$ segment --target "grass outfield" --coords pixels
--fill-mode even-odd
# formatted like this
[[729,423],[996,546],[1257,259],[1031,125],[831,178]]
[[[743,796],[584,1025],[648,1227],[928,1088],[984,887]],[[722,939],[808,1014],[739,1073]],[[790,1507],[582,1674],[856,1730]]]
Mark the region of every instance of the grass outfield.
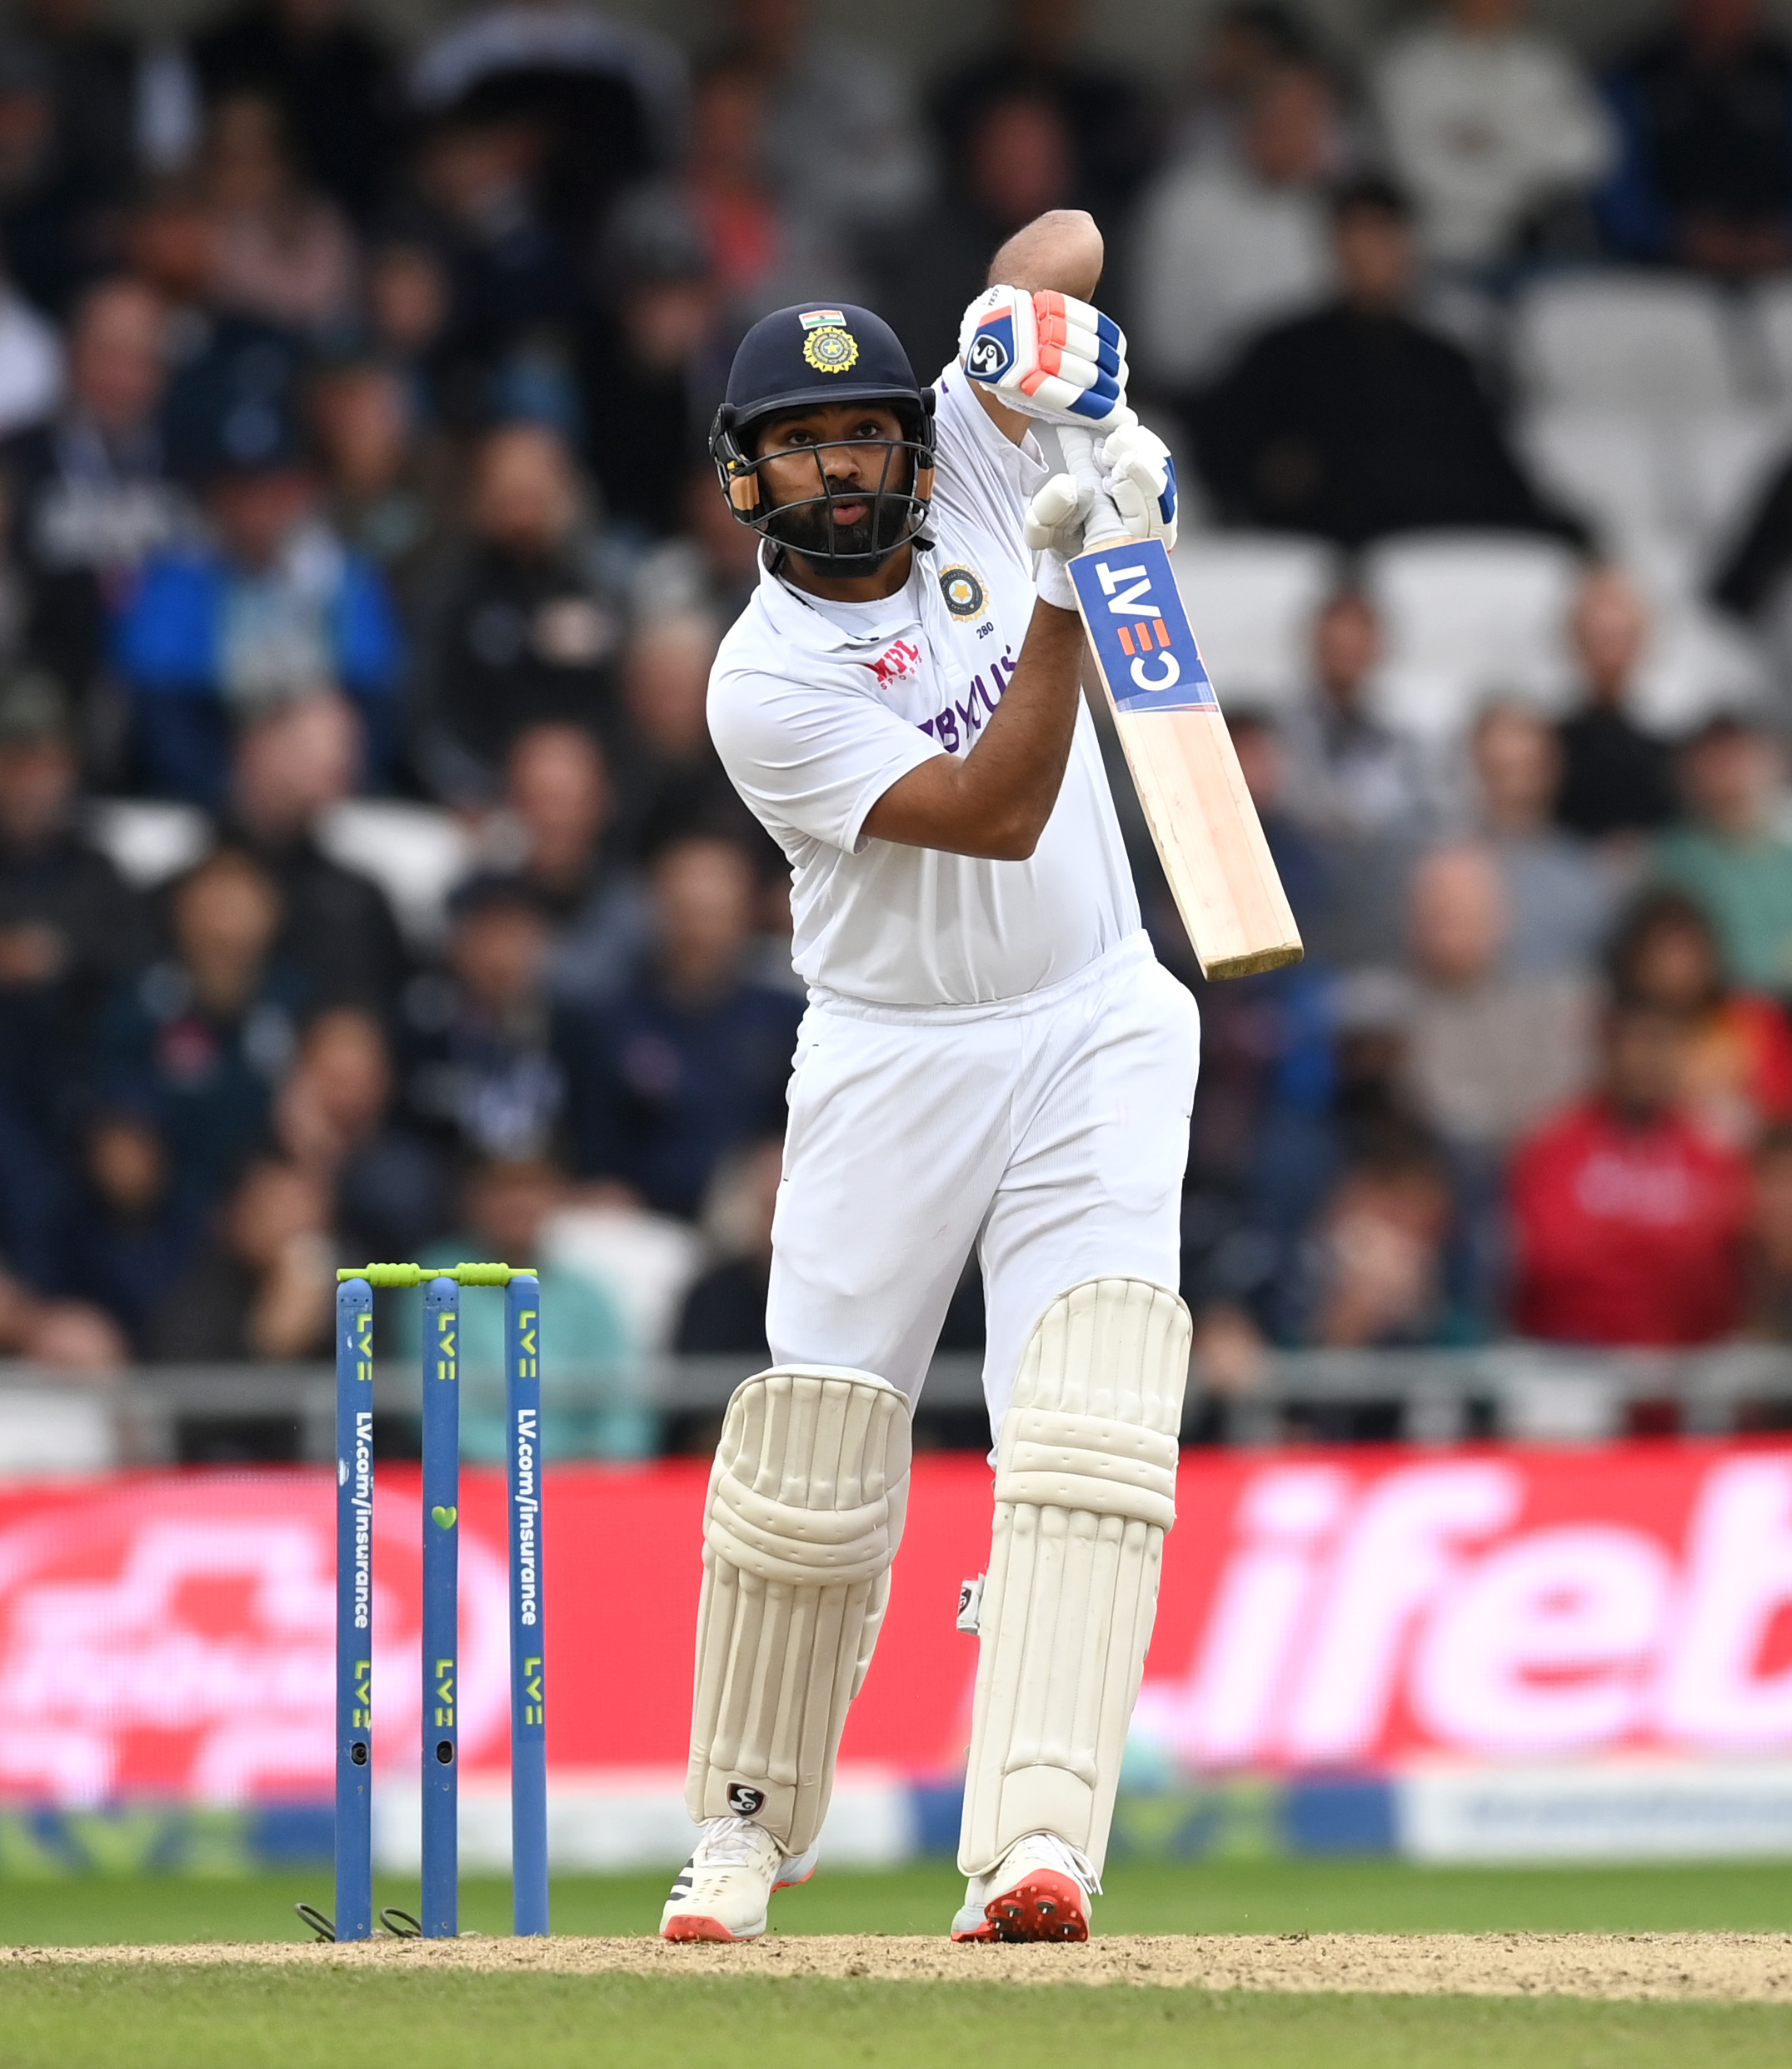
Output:
[[[1098,1932],[1545,1932],[1732,1931],[1792,1932],[1792,1867],[1775,1864],[1540,1869],[1421,1868],[1389,1860],[1114,1865],[1095,1916]],[[304,1938],[292,1907],[301,1897],[332,1909],[330,1875],[320,1871],[231,1879],[113,1877],[38,1881],[0,1879],[0,1944],[62,1945]],[[781,1933],[943,1933],[963,1889],[949,1865],[941,1862],[882,1874],[823,1871],[810,1886],[774,1899],[772,1922]],[[555,1927],[564,1933],[600,1936],[651,1932],[670,1877],[661,1875],[557,1880],[553,1896]],[[462,1886],[462,1929],[508,1932],[510,1890],[502,1881],[468,1881]],[[376,1901],[417,1907],[415,1882],[382,1882]]]
[[1781,2069],[1792,2057],[1792,2012],[1782,2007],[1590,2003],[1564,2000],[1277,1997],[1132,1988],[1079,1989],[694,1977],[681,1982],[617,1977],[407,1975],[198,1968],[179,1971],[97,1967],[9,1972],[0,1978],[0,2027],[7,2069],[342,2069],[344,2063],[416,2062],[436,2069],[834,2069],[861,2063],[986,2069],[997,2063],[1125,2063],[1127,2069],[1309,2069],[1319,2059],[1330,2069],[1679,2069],[1701,2059],[1733,2069]]

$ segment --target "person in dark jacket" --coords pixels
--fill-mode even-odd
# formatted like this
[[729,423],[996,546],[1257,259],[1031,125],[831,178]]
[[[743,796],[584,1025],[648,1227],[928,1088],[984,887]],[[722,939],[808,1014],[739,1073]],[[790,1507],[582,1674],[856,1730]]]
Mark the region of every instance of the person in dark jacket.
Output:
[[556,1042],[568,1079],[568,1127],[575,1170],[581,1177],[616,1182],[659,1212],[694,1216],[720,1157],[739,1144],[782,1130],[785,1094],[803,1001],[742,977],[756,894],[754,865],[744,850],[728,841],[698,837],[669,843],[653,866],[652,892],[657,925],[656,955],[644,973],[609,1007],[564,1017]]
[[1236,522],[1322,535],[1353,548],[1389,533],[1420,527],[1466,527],[1543,532],[1581,543],[1582,528],[1541,500],[1519,467],[1468,355],[1407,313],[1415,265],[1407,203],[1386,181],[1365,177],[1339,189],[1333,203],[1333,228],[1342,296],[1327,307],[1264,331],[1220,382],[1187,403],[1202,472],[1226,516]]
[[476,456],[471,502],[471,537],[439,576],[422,607],[417,689],[422,726],[418,757],[426,785],[446,802],[476,807],[493,802],[501,787],[502,763],[514,739],[528,727],[545,722],[576,723],[603,736],[613,730],[613,665],[621,637],[621,620],[595,565],[593,540],[582,520],[577,482],[565,443],[542,426],[512,422],[487,434]]
[[1666,744],[1641,730],[1625,709],[1648,632],[1645,607],[1630,582],[1616,569],[1599,569],[1586,577],[1570,619],[1570,637],[1584,686],[1583,702],[1558,727],[1563,772],[1555,803],[1555,818],[1568,831],[1593,840],[1658,830],[1674,817],[1678,802],[1669,752]]

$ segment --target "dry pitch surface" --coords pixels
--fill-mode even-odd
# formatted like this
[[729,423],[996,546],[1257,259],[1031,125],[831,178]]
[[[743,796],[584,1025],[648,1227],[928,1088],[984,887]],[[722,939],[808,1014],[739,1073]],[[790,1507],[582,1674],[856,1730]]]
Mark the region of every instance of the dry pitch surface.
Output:
[[530,1942],[470,1936],[449,1942],[381,1941],[340,1947],[282,1943],[0,1948],[0,1977],[10,1970],[93,1964],[291,1966],[409,1971],[437,1967],[477,1972],[741,1976],[1191,1987],[1206,1991],[1380,1993],[1792,2003],[1792,1934],[1679,1933],[1210,1935],[1111,1937],[1079,1946],[954,1947],[941,1938],[885,1936],[787,1936],[739,1947],[670,1946],[654,1938],[561,1938]]

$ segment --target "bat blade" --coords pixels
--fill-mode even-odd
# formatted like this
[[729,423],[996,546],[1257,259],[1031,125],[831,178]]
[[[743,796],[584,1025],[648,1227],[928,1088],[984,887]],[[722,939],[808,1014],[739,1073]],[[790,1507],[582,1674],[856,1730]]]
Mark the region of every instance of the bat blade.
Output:
[[1220,979],[1260,973],[1298,961],[1303,953],[1300,938],[1161,540],[1120,541],[1088,551],[1070,563],[1072,584],[1139,797],[1171,888],[1205,977]]

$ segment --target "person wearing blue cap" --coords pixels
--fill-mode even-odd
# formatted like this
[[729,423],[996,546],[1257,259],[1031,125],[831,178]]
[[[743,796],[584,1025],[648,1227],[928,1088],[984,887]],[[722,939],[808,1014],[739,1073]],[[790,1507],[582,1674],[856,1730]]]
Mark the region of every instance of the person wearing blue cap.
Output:
[[[1175,540],[1175,479],[1166,448],[1126,407],[1124,337],[1089,302],[1102,267],[1101,232],[1081,212],[1051,212],[1011,237],[963,320],[957,357],[923,387],[888,324],[861,307],[800,304],[764,317],[739,346],[711,443],[728,507],[762,538],[758,589],[721,647],[709,683],[709,725],[728,777],[791,864],[794,965],[809,988],[792,1075],[766,1314],[772,1368],[744,1382],[731,1403],[708,1495],[687,1807],[702,1831],[661,1917],[668,1940],[741,1940],[764,1932],[771,1893],[812,1873],[847,1706],[869,1669],[907,1500],[909,1417],[968,1252],[979,1252],[989,1314],[984,1387],[997,1444],[995,1529],[988,1576],[967,1587],[960,1624],[981,1638],[960,1864],[969,1881],[955,1940],[1086,1938],[1170,1521],[1190,1322],[1177,1293],[1179,1210],[1199,1043],[1192,999],[1156,962],[1141,924],[1096,732],[1080,693],[1084,638],[1066,570],[1101,501],[1132,536]],[[1057,426],[1071,469],[1052,474],[1033,432]]]

